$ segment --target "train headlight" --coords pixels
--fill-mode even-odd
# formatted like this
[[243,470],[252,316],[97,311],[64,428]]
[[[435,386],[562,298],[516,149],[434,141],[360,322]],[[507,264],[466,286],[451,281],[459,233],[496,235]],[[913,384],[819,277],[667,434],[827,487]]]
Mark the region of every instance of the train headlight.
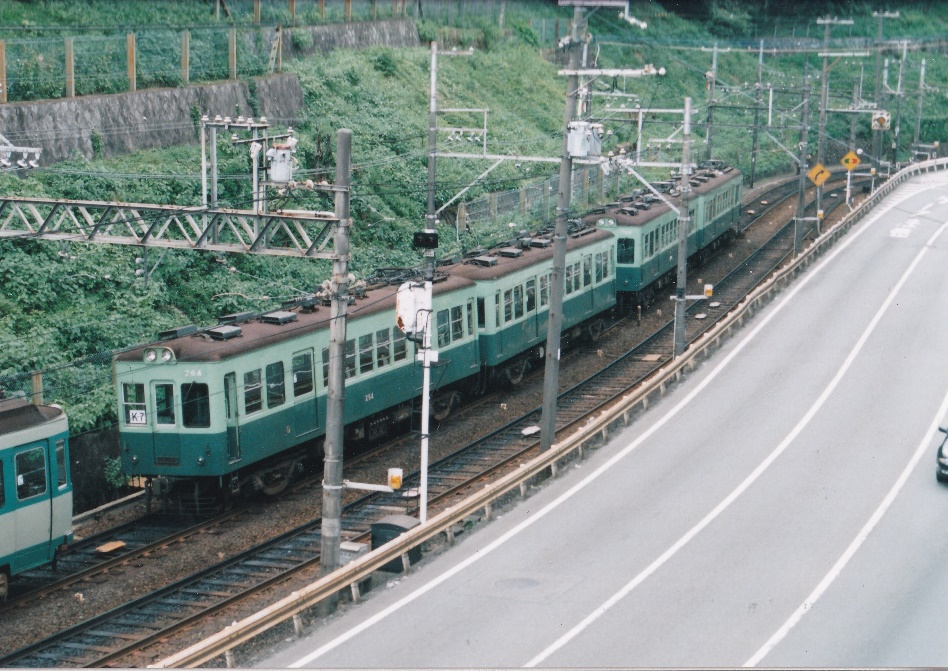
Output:
[[148,363],[162,362],[163,363],[172,363],[175,359],[174,352],[169,348],[165,347],[147,348],[143,356],[144,361]]
[[145,360],[149,362],[153,362],[157,360],[158,355],[156,350],[152,349],[145,350]]
[[171,350],[166,349],[162,352],[161,357],[161,359],[165,362],[170,362],[172,359],[173,355],[171,351]]

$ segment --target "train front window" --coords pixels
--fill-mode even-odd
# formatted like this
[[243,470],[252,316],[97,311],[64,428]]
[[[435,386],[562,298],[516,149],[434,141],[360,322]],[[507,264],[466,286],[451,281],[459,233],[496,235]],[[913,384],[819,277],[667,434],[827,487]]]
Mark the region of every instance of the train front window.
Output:
[[518,319],[522,318],[524,313],[524,294],[522,285],[519,285],[513,288],[514,302],[514,317]]
[[586,256],[583,260],[583,286],[589,286],[592,282],[592,256]]
[[458,341],[464,337],[464,331],[463,308],[460,306],[451,307],[451,329],[452,341]]
[[355,376],[356,372],[356,344],[355,339],[346,340],[345,347],[345,378],[347,379]]
[[292,361],[293,382],[294,396],[297,397],[313,391],[313,354],[311,350],[294,353]]
[[406,335],[399,329],[393,329],[393,353],[395,362],[405,360],[407,354]]
[[147,424],[144,384],[127,383],[123,383],[123,401],[125,420],[126,425],[138,426]]
[[262,383],[261,370],[257,369],[244,374],[245,413],[248,414],[262,410]]
[[174,385],[170,383],[156,383],[154,386],[154,396],[156,423],[166,425],[173,425],[176,423],[174,401]]
[[[59,488],[61,489],[67,485],[67,480],[65,440],[61,439],[56,442],[55,450],[56,452],[57,478],[57,483]],[[2,473],[0,473],[0,479],[2,479]]]
[[187,383],[181,385],[182,405],[182,417],[184,426],[188,428],[208,428],[210,424],[210,411],[208,385],[200,383]]
[[45,450],[40,446],[20,453],[15,456],[15,466],[17,493],[18,500],[22,500],[45,493],[47,489],[46,458]]
[[267,396],[267,407],[272,408],[281,405],[285,402],[286,395],[285,386],[285,374],[283,361],[267,365],[265,369]]
[[526,282],[526,309],[528,313],[533,312],[536,308],[536,279],[531,279]]
[[622,238],[618,240],[617,263],[622,264],[634,264],[634,252],[635,244],[633,239],[627,238]]

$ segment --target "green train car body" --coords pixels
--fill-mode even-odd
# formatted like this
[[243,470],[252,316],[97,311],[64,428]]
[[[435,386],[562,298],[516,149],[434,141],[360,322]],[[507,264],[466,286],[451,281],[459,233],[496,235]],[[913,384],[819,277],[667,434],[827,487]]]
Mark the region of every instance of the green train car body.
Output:
[[[636,198],[595,210],[584,218],[586,224],[613,231],[617,237],[616,247],[617,287],[618,294],[631,296],[634,303],[648,304],[658,290],[675,282],[677,260],[679,215],[653,194],[641,193]],[[704,169],[692,175],[692,188],[689,199],[690,226],[688,236],[688,259],[701,261],[704,255],[729,240],[733,234],[740,214],[742,179],[741,173],[733,169]],[[667,199],[680,210],[682,200],[677,190],[666,195]]]
[[54,406],[34,406],[22,398],[0,399],[0,601],[6,597],[9,578],[18,573],[53,561],[58,551],[72,540],[73,489],[69,471],[69,442],[68,421],[61,408]]
[[[272,489],[267,474],[284,481],[287,470],[307,452],[318,457],[325,432],[329,345],[329,307],[272,312],[257,319],[230,322],[199,332],[194,326],[168,332],[165,339],[118,355],[112,363],[117,392],[123,466],[125,474],[173,480],[215,480],[221,488],[237,490],[249,480],[265,491]],[[545,341],[553,247],[518,248],[516,257],[492,253],[489,266],[465,263],[443,266],[433,287],[432,342],[440,357],[433,369],[433,412],[449,408],[462,396],[504,373],[507,362],[534,359]],[[421,365],[416,360],[416,347],[395,325],[396,286],[369,290],[349,306],[345,355],[345,447],[390,435],[410,420],[421,391]],[[569,285],[564,306],[564,329],[574,328],[615,306],[614,236],[609,232],[594,231],[569,239],[566,276]]]

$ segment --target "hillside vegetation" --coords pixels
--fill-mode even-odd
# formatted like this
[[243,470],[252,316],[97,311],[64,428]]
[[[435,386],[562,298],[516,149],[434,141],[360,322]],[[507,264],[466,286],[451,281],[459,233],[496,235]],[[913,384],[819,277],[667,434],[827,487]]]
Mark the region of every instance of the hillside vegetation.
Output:
[[[30,370],[60,368],[47,376],[46,399],[64,404],[76,431],[112,424],[115,410],[106,352],[151,340],[159,330],[188,323],[210,324],[221,314],[244,310],[263,311],[312,290],[328,276],[328,266],[318,261],[151,249],[143,262],[141,249],[10,239],[0,244],[0,385],[10,390],[28,389]],[[306,109],[294,127],[299,137],[297,177],[333,178],[336,130],[353,130],[353,272],[362,278],[378,267],[419,265],[421,257],[410,248],[411,234],[423,226],[426,197],[430,49],[344,51],[283,64],[285,70],[297,72],[306,97]],[[712,156],[749,170],[757,53],[734,35],[750,38],[765,27],[772,38],[823,34],[814,24],[773,21],[757,24],[747,2],[705,3],[713,20],[665,11],[651,1],[632,4],[650,24],[645,33],[618,19],[613,9],[594,12],[590,18],[590,57],[601,68],[665,67],[665,77],[601,79],[593,83],[593,113],[603,117],[604,93],[628,93],[608,104],[678,109],[686,95],[693,98],[697,158],[704,159],[703,128],[708,97],[705,74],[711,67],[711,53],[700,48],[720,44]],[[440,15],[434,10],[457,4],[426,2],[428,9],[418,28],[423,42],[437,40],[443,50],[475,48],[472,56],[439,58],[439,107],[490,109],[488,152],[555,157],[561,153],[566,78],[559,76],[553,25],[562,37],[573,11],[550,2],[507,2],[504,31],[497,26],[498,0],[492,16]],[[80,158],[30,173],[0,172],[0,194],[195,205],[201,202],[200,147],[188,146],[106,160]],[[162,2],[48,1],[2,3],[0,18],[4,27],[34,35],[61,26],[99,31],[138,25],[174,25],[209,21],[210,2]],[[777,95],[772,140],[761,135],[757,177],[788,173],[793,165],[784,147],[797,147],[800,93],[806,58],[798,52],[764,56],[763,82],[795,91]],[[926,94],[921,142],[948,138],[944,101],[948,72],[943,54],[909,51],[905,67],[901,154],[905,161],[913,129],[920,61],[927,57],[926,83],[940,90]],[[221,206],[247,208],[251,200],[247,149],[220,142]],[[556,173],[556,165],[507,162],[470,188],[464,199],[517,188]],[[446,203],[491,165],[486,161],[439,159],[436,202]],[[864,64],[865,98],[871,98],[874,60],[850,58],[833,64],[831,106],[847,106]],[[945,13],[902,8],[902,19],[887,24],[886,36],[944,35]],[[827,152],[834,162],[848,148],[849,116],[830,115]],[[614,112],[604,122],[611,131],[604,151],[632,146],[637,129]],[[854,28],[835,30],[834,39],[875,35],[870,5],[853,5]],[[456,242],[452,208],[444,216],[441,254],[450,256],[474,245],[473,238]],[[646,122],[646,138],[673,137],[681,119],[655,113]],[[333,209],[329,199],[295,191],[280,202],[284,207]],[[480,126],[480,114],[440,114],[438,126]],[[652,160],[675,161],[681,151],[673,138],[653,145]],[[477,243],[501,240],[508,228],[479,231]],[[246,21],[249,2],[227,1],[237,21]],[[819,80],[809,79],[813,124],[819,104]],[[861,119],[857,145],[872,146],[867,122]],[[809,73],[817,73],[823,64],[810,55]],[[149,281],[135,273],[148,263]],[[890,66],[890,87],[899,68]]]

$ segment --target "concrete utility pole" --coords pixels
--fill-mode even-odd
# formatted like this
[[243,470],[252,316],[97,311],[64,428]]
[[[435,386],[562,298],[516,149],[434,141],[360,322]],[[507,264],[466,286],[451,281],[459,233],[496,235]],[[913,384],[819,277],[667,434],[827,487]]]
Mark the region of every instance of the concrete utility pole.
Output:
[[754,124],[752,138],[752,144],[751,165],[749,183],[750,188],[754,188],[756,169],[757,155],[759,147],[758,141],[759,129],[759,118],[761,102],[762,84],[762,74],[763,52],[764,40],[760,41],[758,69],[758,77],[755,92]]
[[345,373],[345,352],[349,281],[348,276],[350,212],[351,154],[352,130],[340,129],[337,134],[335,207],[334,256],[332,261],[329,362],[329,373],[326,416],[326,425],[320,556],[320,574],[326,575],[338,568],[341,531],[343,472]]
[[922,59],[921,64],[918,97],[918,101],[913,141],[914,151],[918,151],[920,140],[920,129],[923,110],[923,96],[925,88],[925,79],[926,59]]
[[804,79],[803,102],[801,124],[799,166],[800,167],[798,205],[794,229],[794,256],[798,256],[802,251],[804,218],[805,214],[805,196],[807,176],[809,166],[807,158],[808,150],[809,100],[810,92],[809,85],[805,74]]
[[903,93],[903,78],[904,66],[907,55],[907,42],[903,42],[902,57],[899,64],[899,74],[896,94],[897,102],[897,108],[894,123],[892,147],[892,165],[894,170],[898,162],[898,149]]
[[[882,99],[882,57],[883,23],[884,19],[889,18],[899,18],[899,11],[891,12],[887,11],[881,12],[873,11],[872,16],[878,18],[878,24],[876,40],[876,61],[874,101],[876,110],[881,109]],[[872,155],[877,163],[881,161],[882,149],[882,130],[877,130],[873,132],[873,148]]]
[[712,65],[712,69],[710,75],[708,111],[707,116],[706,141],[706,159],[711,161],[712,155],[712,136],[714,99],[716,82],[718,55],[718,46],[716,42],[713,48]]
[[[545,358],[545,369],[540,444],[543,451],[549,450],[555,440],[556,418],[556,405],[558,393],[558,371],[562,322],[562,309],[565,290],[565,265],[568,230],[567,220],[571,195],[571,183],[572,161],[569,151],[569,127],[576,110],[579,85],[579,74],[569,74],[567,81],[567,92],[565,120],[553,241],[553,270]],[[576,6],[574,10],[570,43],[570,72],[575,73],[580,66],[583,8]]]
[[690,182],[690,126],[691,98],[686,97],[684,103],[684,118],[681,175],[681,212],[678,218],[679,225],[678,236],[677,280],[675,302],[674,337],[674,356],[677,357],[684,353],[686,346],[686,313],[687,265],[688,249],[687,244],[691,218],[689,210]]
[[[853,19],[841,19],[825,18],[816,20],[818,25],[824,25],[823,61],[821,81],[821,97],[819,123],[817,155],[817,164],[824,164],[824,140],[826,129],[826,125],[829,89],[829,46],[831,25],[853,25]],[[818,213],[822,211],[822,201],[823,191],[822,186],[818,186],[816,194],[817,208]]]

